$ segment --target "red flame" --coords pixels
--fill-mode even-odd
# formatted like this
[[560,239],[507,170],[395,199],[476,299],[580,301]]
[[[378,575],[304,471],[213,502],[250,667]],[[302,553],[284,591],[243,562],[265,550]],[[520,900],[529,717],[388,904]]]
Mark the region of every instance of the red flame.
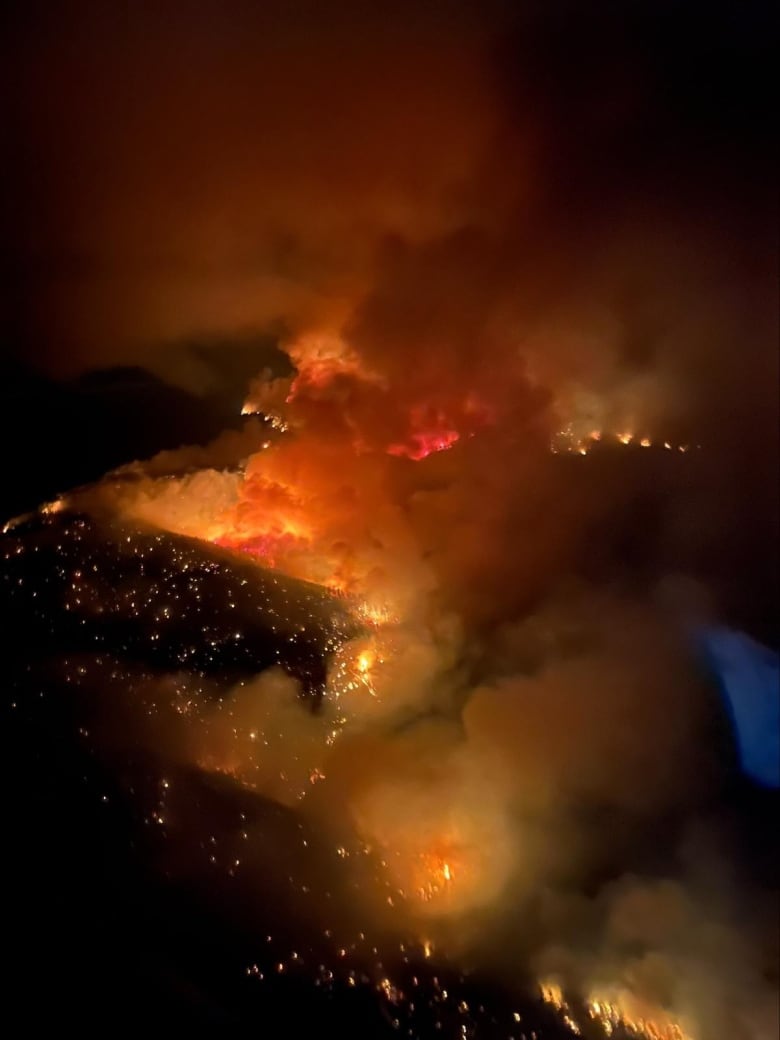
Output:
[[407,457],[413,460],[418,461],[433,453],[450,449],[460,438],[460,433],[453,426],[451,418],[440,408],[418,405],[411,409],[409,417],[410,431],[406,441],[391,443],[386,449],[388,454]]
[[459,433],[455,430],[431,430],[433,431],[417,432],[412,434],[408,443],[404,444],[399,443],[391,444],[387,449],[388,454],[407,457],[413,460],[418,461],[433,453],[449,449],[453,444],[459,440]]

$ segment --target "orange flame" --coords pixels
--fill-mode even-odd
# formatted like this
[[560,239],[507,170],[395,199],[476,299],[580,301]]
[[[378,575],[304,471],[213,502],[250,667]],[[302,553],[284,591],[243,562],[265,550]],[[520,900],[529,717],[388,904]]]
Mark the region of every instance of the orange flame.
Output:
[[418,858],[418,866],[415,874],[416,892],[420,899],[426,902],[446,895],[449,890],[461,868],[458,864],[460,860],[458,854],[449,843],[444,843],[420,854]]

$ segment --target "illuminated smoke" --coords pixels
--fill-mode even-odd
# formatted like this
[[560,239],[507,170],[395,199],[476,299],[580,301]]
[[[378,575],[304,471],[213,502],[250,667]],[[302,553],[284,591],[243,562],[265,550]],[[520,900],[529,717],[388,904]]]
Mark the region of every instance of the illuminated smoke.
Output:
[[[692,810],[719,774],[718,749],[708,738],[706,695],[667,617],[625,590],[570,592],[570,571],[588,555],[594,530],[614,524],[631,469],[602,481],[596,461],[664,465],[684,484],[699,453],[715,473],[701,500],[719,502],[726,481],[713,440],[732,405],[773,431],[766,390],[777,385],[763,345],[775,341],[761,285],[766,266],[712,219],[703,183],[671,205],[630,197],[591,156],[635,156],[633,83],[622,62],[584,84],[582,110],[557,112],[554,86],[534,110],[532,17],[517,75],[503,90],[491,58],[495,41],[491,20],[460,15],[447,39],[432,46],[428,14],[387,32],[372,16],[335,21],[321,46],[276,46],[293,28],[257,13],[264,31],[214,55],[194,36],[208,72],[184,53],[173,62],[182,79],[170,93],[167,47],[145,69],[154,99],[139,135],[132,90],[107,107],[75,50],[43,48],[38,64],[91,91],[76,122],[103,159],[84,169],[79,148],[60,161],[66,257],[74,235],[103,277],[61,272],[43,285],[34,331],[56,330],[57,356],[85,364],[134,360],[201,394],[215,377],[185,346],[197,334],[277,330],[296,371],[288,379],[261,372],[246,390],[244,430],[130,466],[43,509],[54,519],[68,508],[197,539],[336,593],[362,633],[333,642],[318,711],[301,702],[299,682],[275,669],[233,687],[214,704],[193,680],[139,684],[167,724],[145,727],[142,740],[163,756],[290,808],[322,830],[370,925],[389,922],[422,949],[489,956],[500,923],[568,870],[574,890],[590,869],[621,869],[618,837],[642,835],[675,811]],[[706,959],[706,943],[678,958],[677,935],[632,936],[700,984],[666,1010],[619,942],[582,954],[565,926],[578,915],[567,906],[567,922],[529,929],[543,979],[553,970],[581,1001],[552,1000],[572,1020],[662,1032],[691,1017],[693,1040],[735,958]],[[60,122],[31,100],[19,124],[47,129],[35,167],[47,168]],[[608,931],[616,913],[608,899],[582,899],[595,936]],[[512,937],[498,958],[505,968],[528,964],[525,938]],[[382,972],[376,983],[389,1004],[400,1003],[400,988]],[[706,934],[706,908],[685,918],[690,934]],[[607,831],[578,822],[597,810],[611,817]],[[763,991],[759,967],[743,983],[747,995]],[[744,946],[736,927],[722,943],[727,955]],[[712,967],[709,989],[690,962]],[[87,598],[81,574],[68,595]],[[112,35],[104,64],[122,51]],[[176,810],[154,810],[173,828]]]
[[[272,448],[260,446],[237,473],[205,469],[182,477],[147,476],[140,466],[132,480],[111,479],[74,497],[74,501],[235,548],[262,563],[338,590],[365,634],[333,646],[322,708],[315,714],[302,710],[295,681],[273,671],[238,687],[212,707],[191,694],[184,722],[144,738],[165,753],[318,820],[343,852],[344,868],[362,876],[360,862],[376,864],[372,881],[360,880],[359,899],[368,920],[390,921],[421,942],[431,935],[454,950],[483,944],[468,920],[493,913],[508,899],[527,900],[543,881],[552,856],[592,856],[589,837],[566,832],[568,807],[588,800],[620,812],[654,815],[688,797],[694,803],[716,765],[696,744],[704,707],[675,636],[651,609],[628,600],[588,593],[517,620],[484,662],[482,682],[469,681],[462,665],[469,640],[456,616],[441,608],[437,573],[425,560],[391,474],[398,462],[390,451],[364,452],[351,436],[321,444],[322,427],[298,423],[294,400],[286,403],[292,426]],[[616,950],[614,956],[572,973],[565,958],[567,984],[581,988],[584,1003],[577,1011],[561,1003],[563,1018],[576,1024],[580,1012],[609,1032],[620,1025],[640,1036],[698,1037],[697,1031],[674,1033],[680,1018],[646,1010],[652,997],[642,976],[623,977],[627,967]],[[694,994],[683,1010],[696,1019],[702,997]],[[465,922],[457,943],[447,936],[449,925]],[[427,461],[404,463],[422,473]],[[540,839],[540,820],[550,835]]]
[[[610,836],[577,825],[577,807],[599,806],[628,830],[688,806],[693,810],[718,775],[717,749],[705,742],[707,696],[669,618],[634,597],[583,587],[553,595],[572,534],[571,520],[559,517],[555,451],[587,452],[631,466],[650,456],[665,465],[687,465],[685,444],[671,453],[634,429],[555,429],[556,411],[520,366],[502,380],[419,382],[363,357],[341,339],[324,334],[292,342],[296,373],[289,381],[261,375],[252,385],[243,411],[252,413],[243,432],[223,435],[210,447],[170,452],[116,472],[42,510],[53,518],[65,507],[187,536],[336,593],[359,633],[331,642],[318,710],[304,709],[300,682],[278,670],[267,671],[210,702],[193,688],[142,739],[161,754],[295,811],[321,831],[356,892],[354,909],[367,923],[458,955],[489,957],[500,911],[527,905],[570,860],[584,873],[612,855]],[[578,935],[536,923],[529,938],[542,976],[554,972],[575,996],[556,1005],[569,1027],[672,1040],[710,1040],[701,1024],[715,1013],[710,990],[697,981],[706,950],[679,951],[675,934],[636,938],[647,947],[637,958],[617,945],[582,952]],[[643,969],[655,958],[678,967],[693,988],[656,995],[657,975]],[[508,593],[533,589],[512,571],[520,563],[543,577],[532,606],[506,607]],[[608,930],[618,911],[604,898],[589,909],[595,931]],[[748,976],[728,1007],[739,1020],[745,1002],[762,984]],[[742,937],[734,930],[710,970],[719,979]],[[400,988],[390,979],[379,989],[390,1004],[404,1004]],[[687,929],[699,936],[704,909],[690,909]],[[156,703],[168,694],[152,684],[148,694]],[[157,814],[173,827],[174,808]]]

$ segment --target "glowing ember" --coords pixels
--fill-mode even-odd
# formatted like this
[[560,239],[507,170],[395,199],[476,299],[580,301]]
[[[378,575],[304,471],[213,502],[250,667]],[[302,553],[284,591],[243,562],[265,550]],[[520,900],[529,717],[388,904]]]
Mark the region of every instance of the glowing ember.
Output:
[[[561,452],[583,456],[587,456],[597,443],[602,442],[605,436],[609,436],[612,440],[623,446],[637,444],[643,448],[651,448],[654,443],[653,439],[645,436],[637,441],[635,433],[627,430],[606,435],[603,430],[595,429],[589,431],[587,435],[575,432],[574,426],[570,423],[558,431],[553,438],[549,449],[556,454]],[[689,445],[678,445],[677,450],[683,454],[689,450]],[[666,450],[673,450],[672,442],[664,441],[662,447]]]
[[390,979],[385,977],[380,982],[377,987],[382,993],[387,1000],[391,1003],[397,1003],[403,999],[403,995],[392,983]]

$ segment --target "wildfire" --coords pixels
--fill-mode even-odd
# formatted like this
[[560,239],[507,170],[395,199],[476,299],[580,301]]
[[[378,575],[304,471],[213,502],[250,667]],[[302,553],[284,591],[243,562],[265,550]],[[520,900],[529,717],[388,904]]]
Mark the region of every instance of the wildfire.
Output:
[[450,887],[455,882],[455,868],[454,864],[458,855],[451,845],[446,845],[443,852],[441,846],[419,854],[419,864],[416,874],[416,892],[419,898],[425,902],[447,895]]
[[387,606],[375,606],[365,602],[359,604],[356,609],[356,614],[363,622],[372,627],[376,628],[396,622],[398,620],[393,614]]
[[681,1025],[661,1009],[631,1010],[628,1005],[637,1006],[638,1002],[629,998],[616,1001],[590,996],[585,1004],[588,1015],[594,1021],[598,1022],[607,1034],[611,1035],[617,1028],[622,1028],[637,1037],[649,1040],[692,1040],[691,1036]]
[[[336,650],[330,663],[327,690],[330,697],[339,704],[339,713],[338,722],[340,727],[348,721],[356,704],[363,710],[364,706],[363,698],[366,691],[373,698],[378,698],[381,689],[382,667],[385,662],[385,656],[375,635],[367,638],[363,637],[344,644]],[[338,733],[338,729],[333,736],[334,741]]]
[[[630,994],[625,993],[618,997],[608,998],[591,994],[583,1003],[588,1018],[599,1026],[608,1037],[619,1029],[638,1040],[693,1040],[692,1036],[683,1025],[660,1008],[649,1007]],[[581,1035],[582,1029],[573,1017],[573,1011],[565,997],[560,983],[555,980],[546,980],[539,984],[540,995],[543,1001],[555,1009],[569,1028],[577,1035]]]
[[49,515],[59,513],[66,507],[67,503],[64,498],[59,498],[40,507],[40,512]]
[[543,1001],[553,1006],[556,1010],[560,1010],[566,1007],[561,986],[556,981],[546,981],[539,984],[540,992]]
[[[348,802],[359,837],[380,852],[384,879],[394,900],[400,896],[405,912],[416,918],[435,918],[460,914],[489,904],[506,885],[513,863],[510,851],[510,827],[503,807],[486,803],[480,776],[460,773],[458,763],[436,758],[420,762],[413,744],[409,746],[410,760],[394,759],[393,767],[398,775],[384,775],[374,784],[362,786],[351,794]],[[404,776],[409,769],[416,775]]]
[[358,682],[364,685],[372,696],[376,696],[376,690],[373,683],[372,670],[377,662],[377,655],[375,649],[369,649],[361,652],[358,656],[356,669]]
[[[608,440],[626,447],[636,443],[643,448],[653,447],[656,443],[651,437],[645,436],[638,438],[634,431],[627,430],[610,434],[598,429],[591,430],[586,436],[576,433],[571,423],[555,433],[549,449],[556,454],[561,452],[586,456],[596,444]],[[689,444],[678,444],[675,449],[681,453],[686,453],[689,449]],[[669,451],[674,450],[675,446],[669,441],[661,442],[663,449]]]
[[461,438],[457,430],[434,430],[425,432],[418,432],[411,435],[409,444],[392,444],[386,449],[389,454],[397,456],[405,456],[413,460],[418,461],[434,453],[449,449]]
[[[251,399],[247,399],[244,403],[241,410],[241,415],[245,416],[262,415],[265,420],[271,428],[281,433],[285,433],[289,429],[289,425],[282,415],[268,410],[264,410],[262,404]],[[266,448],[271,444],[265,444]]]
[[330,333],[316,333],[302,336],[290,344],[287,349],[298,370],[290,388],[287,401],[291,402],[307,391],[320,391],[327,388],[340,377],[346,376],[370,383],[382,383],[381,377],[368,369],[362,360],[339,335]]
[[569,1031],[578,1036],[582,1034],[582,1030],[572,1015],[571,1010],[563,995],[562,987],[555,981],[547,981],[540,984],[540,992],[543,1001],[551,1006],[558,1012]]
[[411,409],[409,419],[410,433],[405,441],[390,444],[386,449],[389,455],[402,456],[418,461],[434,453],[450,449],[460,438],[460,433],[454,427],[451,420],[443,409],[418,405]]
[[243,553],[260,558],[264,564],[272,567],[276,565],[280,557],[306,544],[308,540],[303,534],[291,526],[285,529],[270,531],[254,535],[245,539],[228,534],[222,535],[214,539],[214,543],[223,547],[237,550]]

